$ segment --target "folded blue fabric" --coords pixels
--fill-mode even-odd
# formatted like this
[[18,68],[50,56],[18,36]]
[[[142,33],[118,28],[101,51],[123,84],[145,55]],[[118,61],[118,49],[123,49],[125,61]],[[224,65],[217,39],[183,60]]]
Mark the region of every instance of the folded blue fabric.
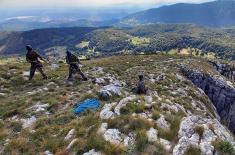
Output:
[[80,103],[76,103],[78,104],[75,106],[73,110],[76,115],[78,115],[85,111],[89,109],[95,110],[100,106],[100,102],[96,99],[92,98],[94,99],[87,99],[84,101]]

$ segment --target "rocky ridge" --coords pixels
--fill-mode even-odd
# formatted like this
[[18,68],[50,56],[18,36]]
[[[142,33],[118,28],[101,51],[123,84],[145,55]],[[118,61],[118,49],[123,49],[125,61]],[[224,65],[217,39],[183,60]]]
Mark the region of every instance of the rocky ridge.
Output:
[[223,77],[219,76],[215,76],[205,75],[201,72],[197,70],[191,69],[184,66],[181,66],[182,70],[187,77],[197,86],[203,90],[207,96],[208,96],[215,107],[219,115],[222,122],[227,125],[230,130],[234,133],[235,133],[235,110],[234,112],[235,106],[235,89],[233,85],[230,81],[226,81]]
[[[187,151],[193,148],[198,149],[201,154],[212,155],[219,154],[221,150],[214,143],[220,140],[227,144],[231,150],[235,147],[233,136],[227,128],[221,124],[217,118],[216,111],[203,88],[196,88],[188,77],[194,77],[195,75],[182,74],[177,65],[183,62],[203,65],[208,63],[199,59],[189,60],[185,58],[156,55],[157,56],[120,56],[94,60],[84,63],[87,67],[83,68],[88,76],[91,80],[84,82],[78,80],[71,82],[65,82],[66,65],[62,64],[56,69],[56,73],[52,72],[54,79],[40,83],[37,75],[35,80],[30,83],[17,83],[14,77],[6,78],[4,75],[8,72],[12,75],[19,76],[18,82],[24,79],[23,71],[27,70],[25,64],[20,63],[18,70],[22,70],[19,73],[6,70],[0,74],[2,79],[1,82],[3,85],[0,90],[1,93],[5,93],[5,97],[0,97],[2,105],[6,112],[0,115],[0,135],[4,138],[0,142],[1,145],[0,150],[3,154],[22,153],[35,153],[35,150],[43,154],[81,154],[90,155],[113,154],[136,154],[187,155]],[[100,108],[95,112],[89,111],[78,117],[74,116],[72,112],[73,105],[78,102],[91,97],[99,98],[102,104]],[[137,74],[145,74],[146,85],[152,90],[148,95],[140,95],[134,94],[131,90],[137,81]],[[21,86],[16,89],[15,87],[16,83]],[[6,110],[10,105],[13,110]],[[188,68],[187,73],[192,73]],[[16,104],[18,100],[21,104]],[[32,148],[24,147],[26,145]],[[9,92],[17,92],[12,94]]]

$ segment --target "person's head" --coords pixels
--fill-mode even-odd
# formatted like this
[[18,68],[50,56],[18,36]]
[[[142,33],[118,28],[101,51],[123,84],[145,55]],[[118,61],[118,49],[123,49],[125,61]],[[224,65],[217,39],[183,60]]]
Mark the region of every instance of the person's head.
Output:
[[144,80],[144,76],[143,75],[139,75],[139,80],[142,81]]
[[31,51],[33,50],[32,46],[30,45],[26,45],[26,50],[30,52]]
[[67,49],[66,53],[69,58],[71,56],[71,52],[68,50]]

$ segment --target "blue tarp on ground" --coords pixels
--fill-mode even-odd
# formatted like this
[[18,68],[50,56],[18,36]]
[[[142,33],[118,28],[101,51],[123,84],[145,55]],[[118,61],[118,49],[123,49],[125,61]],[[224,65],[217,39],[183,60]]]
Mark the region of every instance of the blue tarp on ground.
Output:
[[95,98],[91,99],[87,99],[84,101],[80,103],[76,103],[78,104],[75,106],[73,110],[76,115],[78,115],[85,111],[89,109],[95,110],[100,106],[100,102],[96,99]]

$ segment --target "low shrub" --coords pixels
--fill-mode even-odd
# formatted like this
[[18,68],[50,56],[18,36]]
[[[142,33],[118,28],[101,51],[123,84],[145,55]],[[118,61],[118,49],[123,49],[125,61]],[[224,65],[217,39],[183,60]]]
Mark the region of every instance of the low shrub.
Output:
[[22,124],[18,122],[11,122],[10,127],[11,128],[13,132],[20,132],[22,128]]
[[128,114],[137,113],[141,113],[145,111],[145,107],[144,104],[140,104],[128,103],[125,107],[121,108],[120,113],[123,114]]
[[198,147],[192,145],[190,146],[189,147],[185,152],[184,155],[201,155],[201,151]]
[[195,132],[199,135],[200,139],[202,138],[204,131],[205,130],[203,126],[197,126],[194,128],[194,132]]
[[166,130],[159,128],[158,127],[159,135],[159,136],[170,141],[171,141],[177,138],[178,133],[181,121],[181,120],[183,116],[183,115],[179,113],[174,116],[170,116],[166,117],[166,119],[170,124],[170,130]]
[[137,132],[136,139],[136,150],[140,152],[142,152],[145,148],[148,143],[148,138],[146,134],[146,130],[141,130]]
[[158,111],[154,111],[152,114],[152,119],[156,120],[160,118],[160,112]]
[[130,116],[119,116],[121,117],[117,117],[113,119],[108,120],[108,128],[115,128],[119,129],[122,133],[126,133],[127,134],[132,131],[142,130],[143,129],[147,129],[145,130],[149,129],[149,128],[154,126],[154,123],[151,122],[146,119],[141,118],[137,118]]
[[225,155],[231,155],[235,154],[235,151],[231,143],[227,141],[221,140],[217,140],[213,142],[212,143],[212,144],[217,152],[220,154]]

